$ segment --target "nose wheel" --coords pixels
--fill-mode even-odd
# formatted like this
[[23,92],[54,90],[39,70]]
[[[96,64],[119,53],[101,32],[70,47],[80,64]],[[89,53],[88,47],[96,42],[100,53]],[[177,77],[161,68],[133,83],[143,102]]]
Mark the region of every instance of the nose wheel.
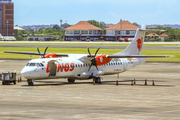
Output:
[[34,84],[32,80],[33,79],[28,79],[27,82],[29,86],[34,86]]

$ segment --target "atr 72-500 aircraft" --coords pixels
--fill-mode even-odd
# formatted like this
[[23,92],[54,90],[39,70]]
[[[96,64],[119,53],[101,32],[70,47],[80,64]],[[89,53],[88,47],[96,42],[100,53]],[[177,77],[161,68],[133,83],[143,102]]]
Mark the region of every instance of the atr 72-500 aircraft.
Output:
[[141,55],[143,43],[144,41],[145,32],[147,31],[145,25],[141,26],[143,27],[137,29],[135,37],[128,47],[123,51],[116,53],[112,55],[97,55],[98,52],[100,48],[98,48],[98,49],[94,55],[91,54],[88,47],[88,53],[90,54],[57,54],[55,53],[47,54],[46,51],[48,47],[45,49],[44,54],[40,54],[39,48],[37,48],[38,52],[38,53],[25,52],[5,51],[3,52],[8,53],[24,54],[37,55],[41,55],[40,59],[34,59],[28,62],[26,66],[22,69],[21,73],[27,80],[29,85],[34,85],[33,82],[34,80],[47,79],[63,78],[67,78],[69,83],[74,83],[76,79],[83,80],[92,79],[96,82],[101,82],[102,77],[101,76],[107,75],[118,74],[136,66],[146,61],[146,58],[153,57],[170,57],[167,55]]

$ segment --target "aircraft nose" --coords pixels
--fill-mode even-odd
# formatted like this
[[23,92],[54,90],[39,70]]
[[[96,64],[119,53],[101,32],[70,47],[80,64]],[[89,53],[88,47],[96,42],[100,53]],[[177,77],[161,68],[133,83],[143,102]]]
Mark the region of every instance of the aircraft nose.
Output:
[[24,68],[21,72],[21,76],[22,74],[25,78],[29,78],[31,74],[31,71]]

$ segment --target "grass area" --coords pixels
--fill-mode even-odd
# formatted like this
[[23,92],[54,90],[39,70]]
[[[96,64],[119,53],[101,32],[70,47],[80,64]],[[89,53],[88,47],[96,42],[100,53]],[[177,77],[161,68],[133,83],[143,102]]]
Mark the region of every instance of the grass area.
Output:
[[[32,48],[16,47],[0,47],[0,58],[9,58],[26,59],[31,59],[39,58],[39,56],[33,56],[27,55],[15,54],[3,53],[3,51],[20,51],[33,52],[37,52],[36,48]],[[164,58],[149,58],[148,61],[180,61],[180,51],[172,51],[156,50],[143,50],[142,54],[145,55],[173,55],[176,57]],[[66,53],[71,54],[69,53],[84,54],[88,54],[87,49],[81,48],[49,48],[47,51],[47,53]],[[99,54],[106,54],[110,55],[116,53],[120,51],[119,49],[100,49]],[[97,49],[90,49],[92,55],[93,54],[94,54]],[[40,48],[40,50],[43,54],[45,48]]]
[[[9,43],[5,42],[7,43],[0,43],[0,45],[38,45],[36,46],[41,45],[48,45],[46,46],[51,45],[78,45],[91,46],[95,45],[96,46],[101,46],[101,43],[93,43],[89,42],[85,43],[76,43],[78,42],[74,43],[75,42],[69,43],[62,42],[60,43],[55,43],[51,42],[47,43],[15,43],[17,42],[13,43]],[[103,46],[126,46],[130,45],[128,43],[126,44],[118,42],[110,43],[102,42],[103,44]],[[180,46],[180,44],[146,44],[145,42],[144,46]]]

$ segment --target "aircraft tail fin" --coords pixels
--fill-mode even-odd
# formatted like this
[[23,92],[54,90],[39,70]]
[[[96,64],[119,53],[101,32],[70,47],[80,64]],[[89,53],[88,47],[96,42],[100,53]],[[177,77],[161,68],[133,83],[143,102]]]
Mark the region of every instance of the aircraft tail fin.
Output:
[[166,31],[164,30],[150,29],[146,29],[146,25],[142,25],[141,28],[138,28],[135,35],[134,39],[132,41],[129,46],[126,47],[126,49],[120,52],[113,54],[116,55],[141,55],[142,51],[143,43],[144,43],[145,33],[147,31]]
[[142,48],[144,40],[146,29],[146,25],[142,25],[142,27],[137,29],[136,33],[134,38],[128,47],[126,47],[126,49],[122,51],[115,54],[113,55],[141,55],[142,51]]

